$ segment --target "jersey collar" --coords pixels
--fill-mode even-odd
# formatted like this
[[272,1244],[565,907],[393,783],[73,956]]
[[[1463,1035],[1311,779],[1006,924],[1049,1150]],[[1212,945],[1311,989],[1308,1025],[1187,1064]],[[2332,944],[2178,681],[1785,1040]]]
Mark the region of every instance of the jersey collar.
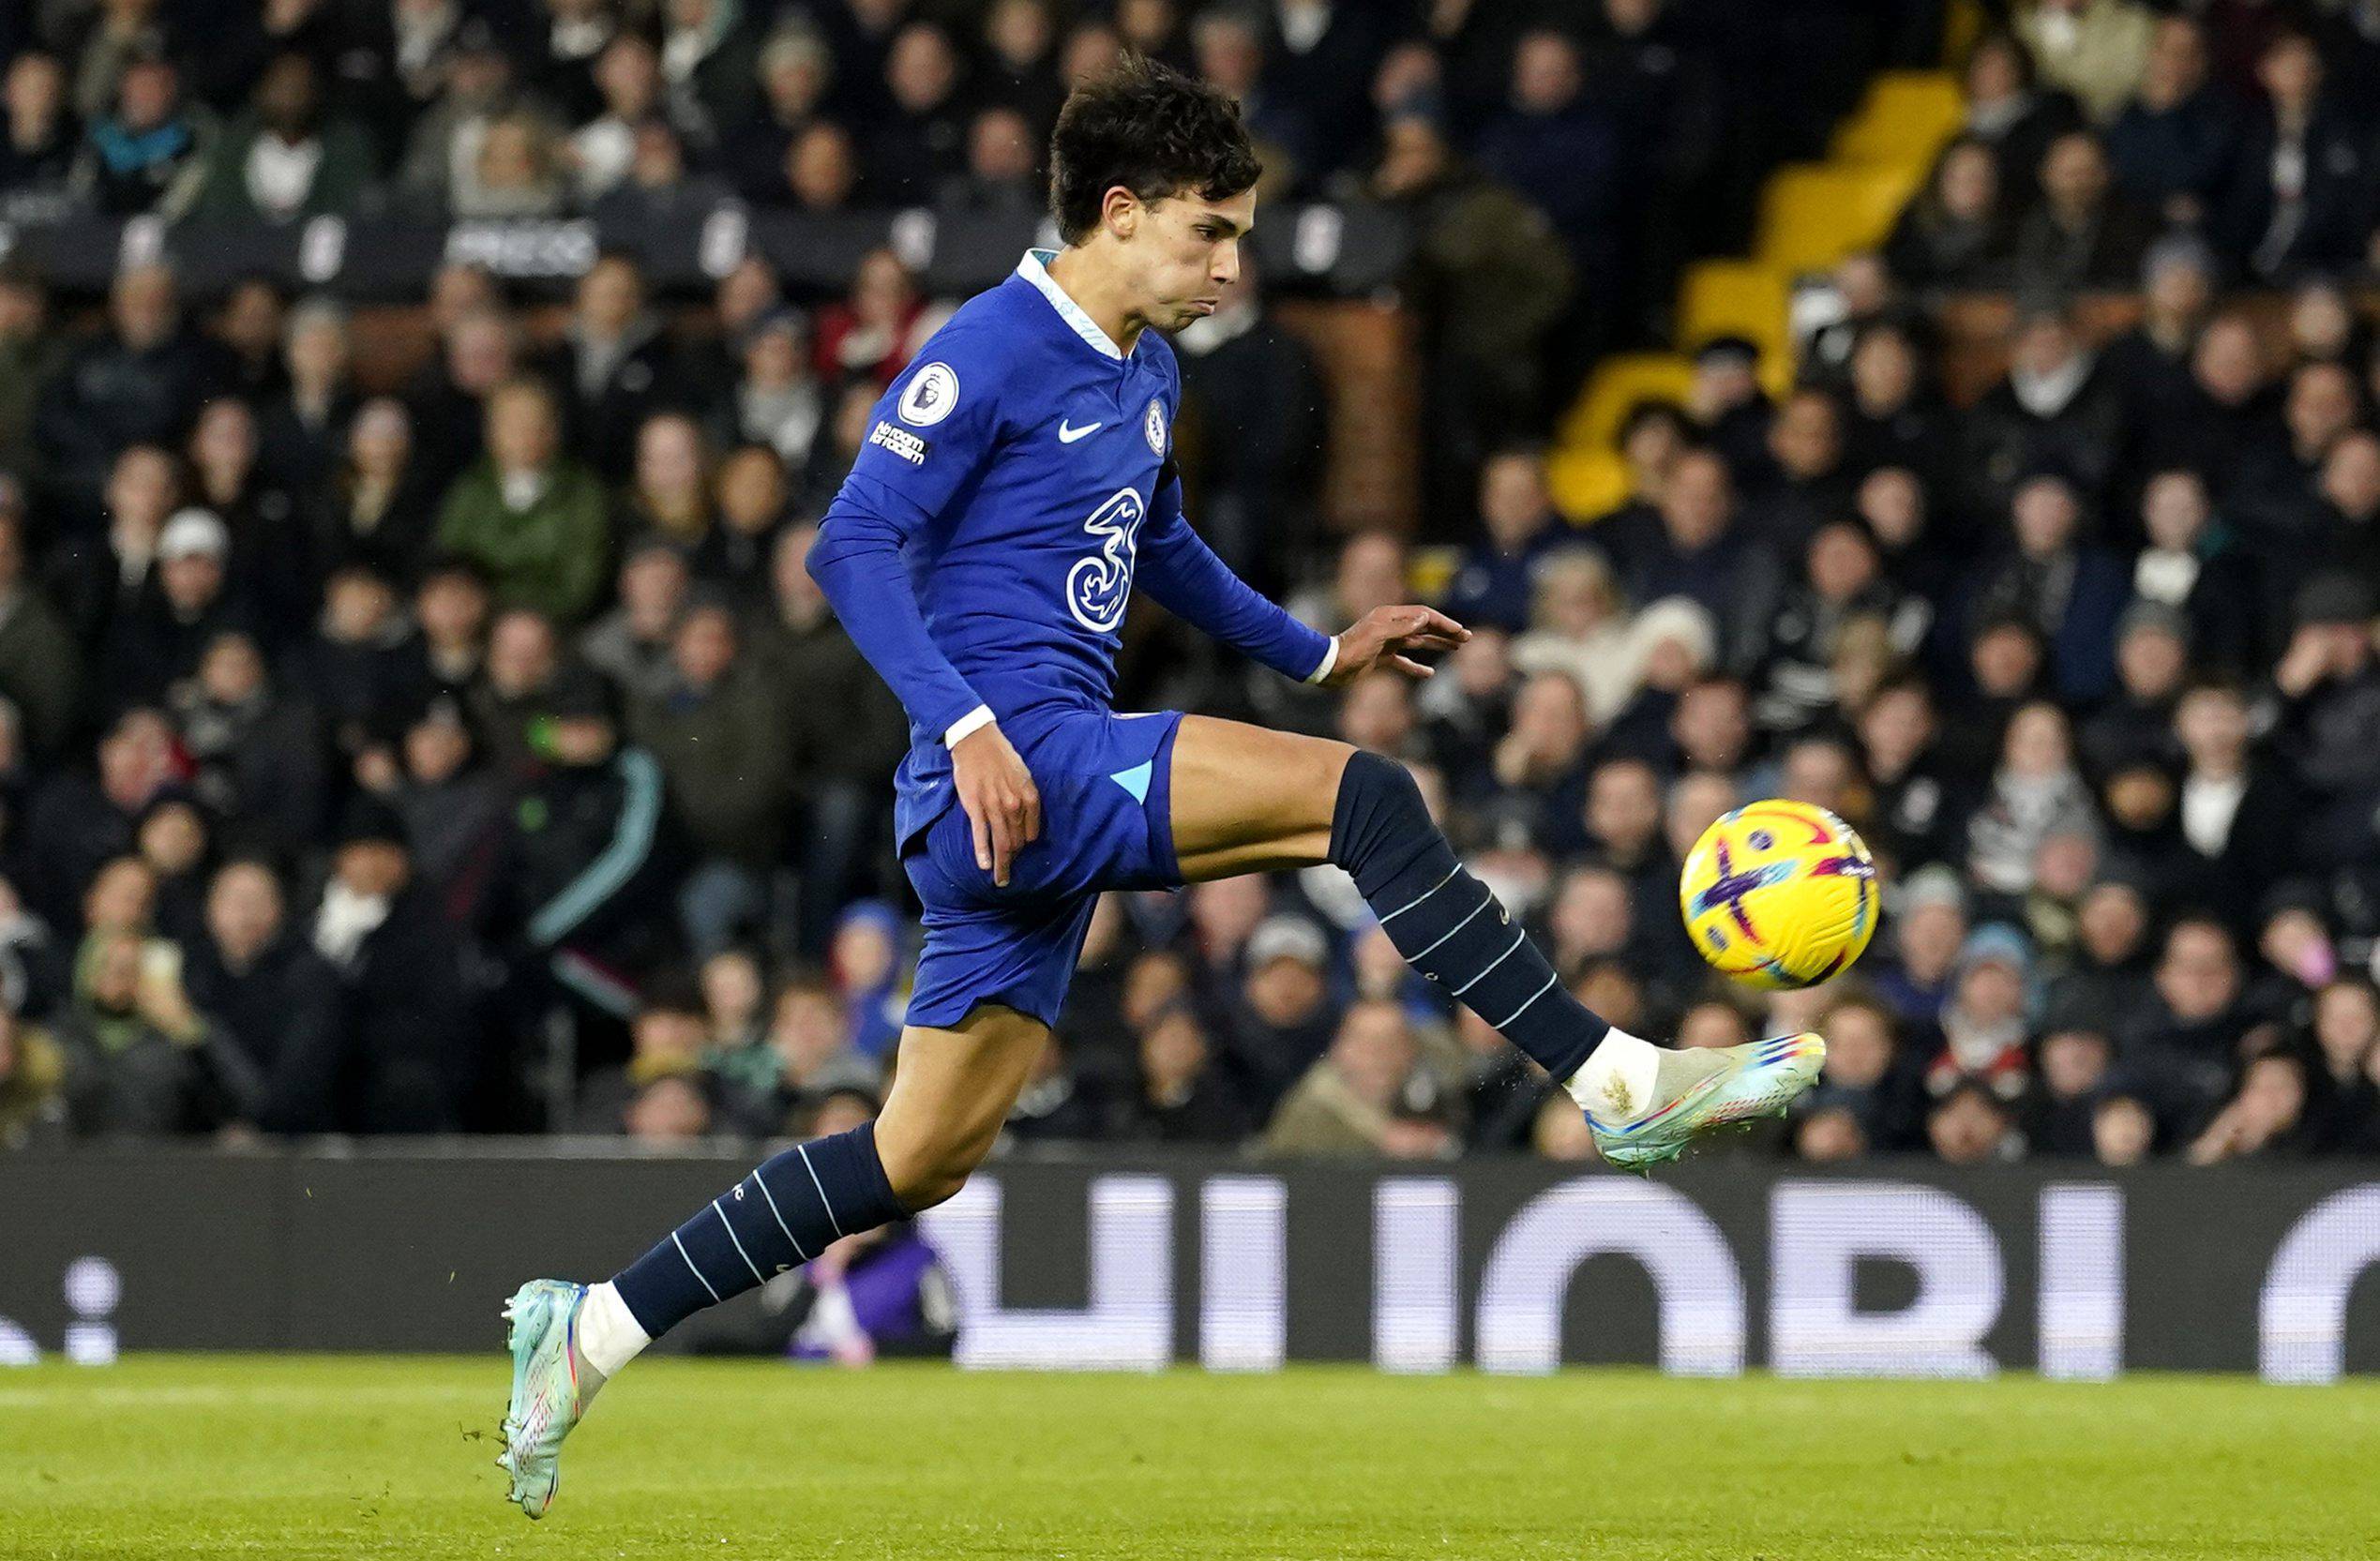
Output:
[[1027,251],[1018,263],[1016,273],[1036,289],[1080,338],[1108,358],[1122,361],[1126,354],[1049,275],[1046,265],[1057,256],[1055,250],[1034,248]]

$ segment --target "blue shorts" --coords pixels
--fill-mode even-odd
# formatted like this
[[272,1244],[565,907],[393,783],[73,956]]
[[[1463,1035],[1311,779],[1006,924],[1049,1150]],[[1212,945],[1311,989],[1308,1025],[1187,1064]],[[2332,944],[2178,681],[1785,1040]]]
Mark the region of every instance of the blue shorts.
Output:
[[1001,889],[976,863],[970,821],[962,806],[952,804],[905,846],[903,863],[924,908],[924,945],[906,1017],[908,1025],[953,1028],[979,1004],[1000,1003],[1053,1026],[1062,1007],[1098,893],[1107,889],[1178,888],[1182,882],[1171,831],[1169,769],[1180,713],[1131,715],[1087,710],[1068,713],[1045,725],[1002,726],[1036,782],[1041,803],[1042,833],[1013,859],[1009,886]]

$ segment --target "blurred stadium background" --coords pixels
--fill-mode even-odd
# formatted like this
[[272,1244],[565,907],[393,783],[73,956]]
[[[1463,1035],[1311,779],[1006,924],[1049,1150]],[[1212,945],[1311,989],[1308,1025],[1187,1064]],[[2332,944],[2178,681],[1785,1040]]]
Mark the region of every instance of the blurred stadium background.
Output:
[[[610,1271],[753,1147],[860,1121],[881,1100],[918,931],[889,842],[889,779],[906,728],[801,567],[876,395],[942,317],[1045,234],[1039,150],[1068,83],[1134,46],[1237,94],[1269,164],[1249,278],[1222,313],[1183,332],[1182,465],[1194,520],[1234,567],[1329,631],[1388,600],[1433,600],[1483,632],[1419,688],[1384,674],[1337,696],[1285,685],[1143,610],[1127,626],[1122,705],[1186,707],[1337,735],[1411,764],[1458,845],[1595,1010],[1691,1045],[1821,1028],[1829,1073],[1798,1113],[1652,1186],[1604,1176],[1567,1100],[1406,970],[1337,871],[1107,898],[1062,1030],[974,1187],[833,1273],[794,1273],[672,1344],[850,1364],[915,1353],[977,1365],[1259,1370],[1335,1358],[1408,1373],[1625,1361],[1685,1374],[2109,1377],[2141,1365],[2322,1382],[2380,1360],[2366,1265],[2380,1253],[2380,3],[2306,0],[23,0],[0,17],[0,1360],[107,1362],[128,1349],[483,1350],[522,1274]],[[1679,929],[1677,855],[1722,810],[1770,794],[1832,808],[1877,851],[1889,913],[1863,964],[1817,992],[1761,998],[1711,978]],[[72,1388],[0,1385],[0,1405],[80,1415]]]

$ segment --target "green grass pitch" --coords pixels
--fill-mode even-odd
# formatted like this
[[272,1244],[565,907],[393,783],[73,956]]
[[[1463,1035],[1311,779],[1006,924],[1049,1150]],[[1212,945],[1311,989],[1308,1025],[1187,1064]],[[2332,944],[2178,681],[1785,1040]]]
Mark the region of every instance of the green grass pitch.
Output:
[[0,1374],[0,1557],[739,1557],[1462,1558],[1514,1557],[1808,1558],[2307,1558],[2380,1554],[2380,1384],[2283,1390],[2236,1379],[2137,1377],[2114,1386],[1676,1380],[1604,1369],[1537,1378],[1382,1376],[1359,1369],[1301,1369],[1272,1376],[996,1374],[898,1365],[852,1373],[766,1363],[642,1362],[612,1386],[569,1449],[555,1513],[535,1526],[504,1505],[488,1431],[500,1417],[507,1368],[493,1355],[482,1359],[142,1358],[107,1371],[49,1365]]

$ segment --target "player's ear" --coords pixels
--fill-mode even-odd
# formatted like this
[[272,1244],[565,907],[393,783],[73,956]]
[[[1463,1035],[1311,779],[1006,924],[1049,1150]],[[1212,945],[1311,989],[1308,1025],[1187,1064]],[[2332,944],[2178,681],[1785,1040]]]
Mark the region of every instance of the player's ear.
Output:
[[1129,240],[1134,236],[1146,208],[1139,199],[1127,186],[1116,185],[1109,188],[1103,198],[1102,212],[1103,225],[1120,240]]

